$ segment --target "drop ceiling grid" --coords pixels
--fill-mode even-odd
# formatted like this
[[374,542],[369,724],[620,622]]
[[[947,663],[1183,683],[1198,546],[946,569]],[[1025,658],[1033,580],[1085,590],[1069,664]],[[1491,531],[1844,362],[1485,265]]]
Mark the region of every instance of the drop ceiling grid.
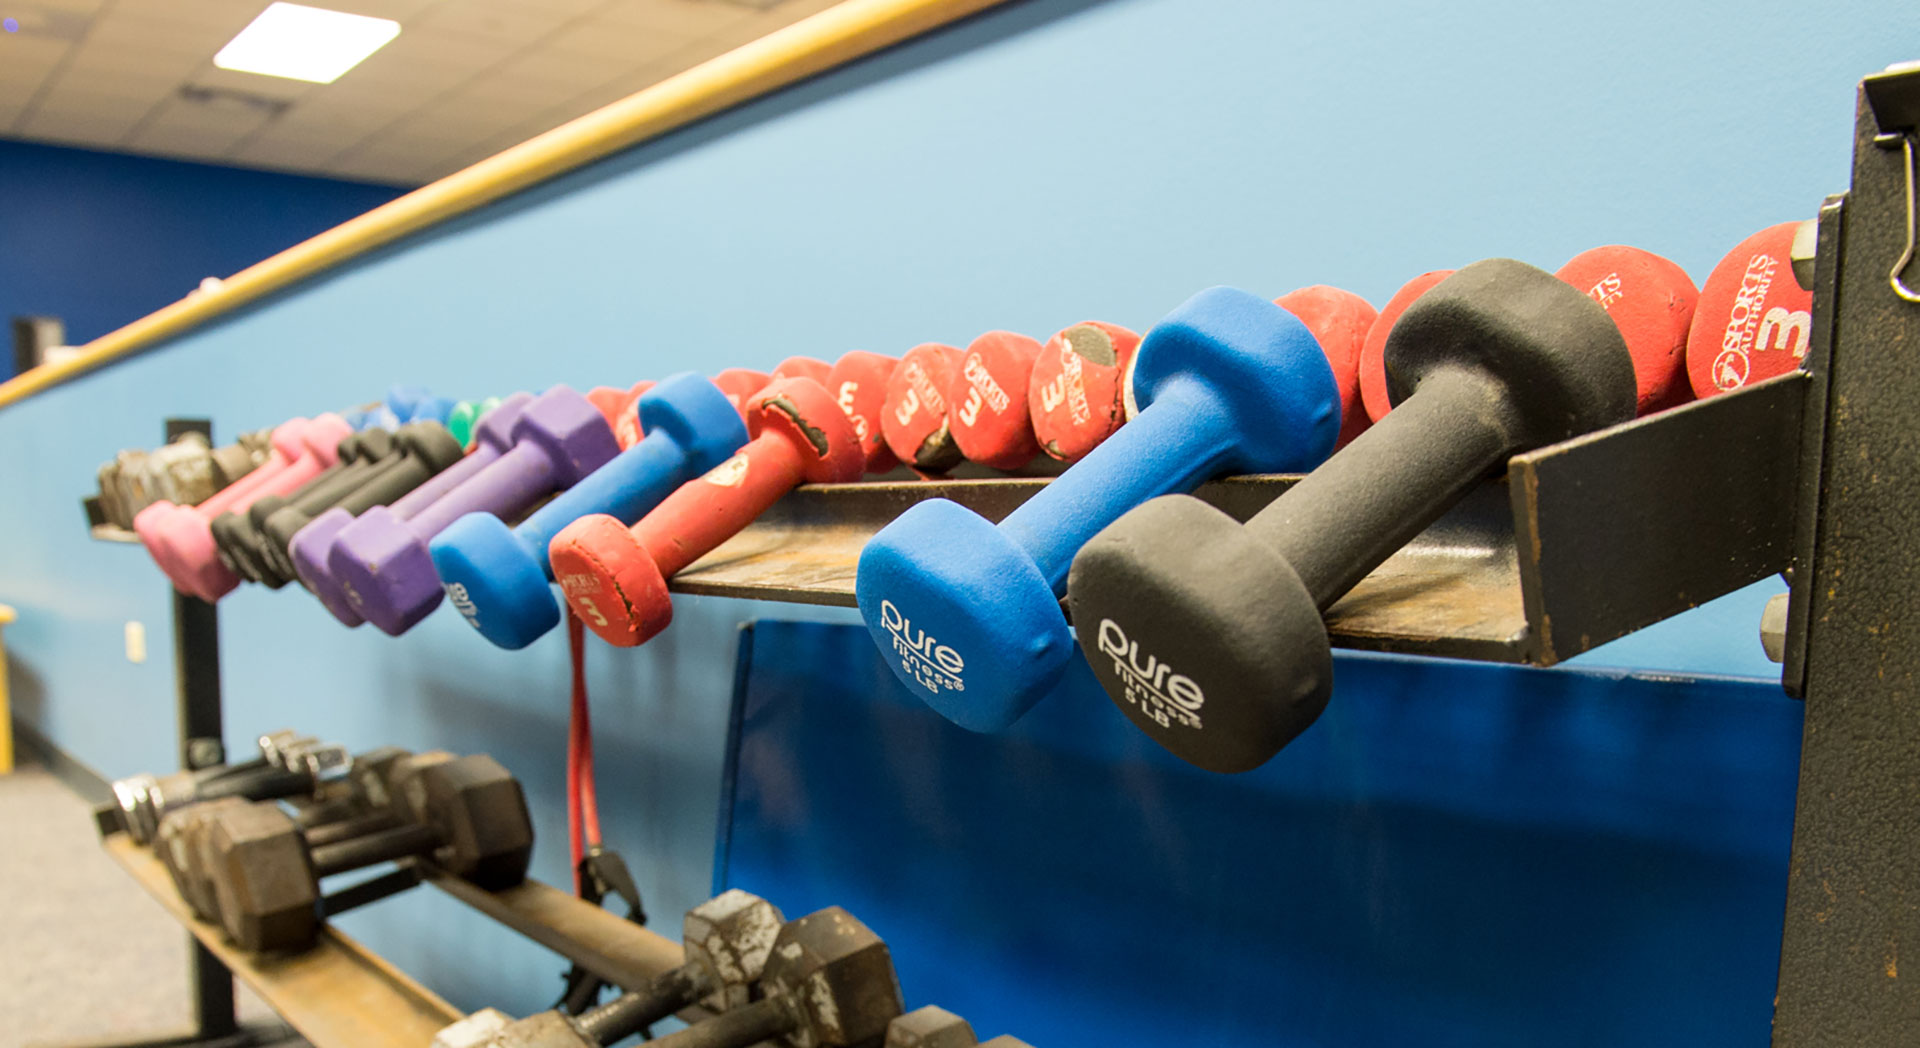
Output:
[[[309,0],[324,7],[399,20],[404,29],[397,39],[330,86],[219,70],[211,56],[266,6],[268,0],[26,0],[18,34],[0,34],[0,136],[405,184],[434,179],[837,2],[833,0],[787,0],[765,11],[762,0]],[[223,95],[214,105],[181,97],[183,87]],[[232,93],[253,97],[251,104],[223,96]]]

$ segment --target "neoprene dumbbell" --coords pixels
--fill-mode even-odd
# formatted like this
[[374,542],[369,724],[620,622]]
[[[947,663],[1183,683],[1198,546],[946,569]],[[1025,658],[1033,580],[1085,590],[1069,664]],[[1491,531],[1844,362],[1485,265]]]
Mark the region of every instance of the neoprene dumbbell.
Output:
[[745,420],[749,413],[748,400],[768,384],[770,376],[766,373],[744,368],[728,368],[716,374],[713,379],[714,383],[725,392]]
[[906,351],[890,377],[882,417],[882,434],[890,450],[902,462],[922,472],[941,473],[959,465],[963,457],[951,434],[947,394],[959,372],[962,353],[958,348],[937,343],[924,343]]
[[1687,368],[1691,389],[1702,399],[1802,368],[1812,336],[1812,291],[1798,282],[1792,263],[1793,241],[1803,223],[1789,222],[1768,227],[1744,240],[1717,263],[1702,288],[1687,344]]
[[889,1023],[903,1012],[901,994],[888,949],[881,939],[844,909],[832,906],[783,925],[775,939],[760,980],[761,998],[647,1043],[660,1048],[744,1048],[764,1041],[789,1048],[849,1048],[880,1045]]
[[629,526],[685,484],[723,463],[749,439],[746,426],[723,392],[705,377],[689,372],[667,378],[638,398],[637,409],[647,436],[534,512],[513,529],[491,513],[470,513],[451,524],[428,544],[433,566],[451,603],[482,636],[502,648],[521,649],[560,623],[560,606],[551,589],[552,570],[546,552],[555,535],[574,521],[591,514],[603,514]]
[[[257,526],[257,558],[262,567],[262,582],[275,590],[298,577],[290,552],[292,540],[320,514],[337,507],[354,517],[373,507],[394,502],[462,459],[462,449],[440,422],[427,420],[406,423],[395,435],[396,452],[360,478],[360,482],[332,497],[317,495],[273,509]],[[257,502],[249,516],[255,515],[260,507]]]
[[120,823],[136,843],[150,843],[160,821],[172,810],[224,796],[239,796],[251,799],[283,798],[313,793],[321,784],[345,774],[351,762],[343,747],[307,739],[283,741],[261,760],[159,776],[140,774],[115,781],[111,786]]
[[472,445],[475,428],[479,420],[501,404],[501,398],[490,397],[480,400],[459,402],[450,410],[446,424],[451,435],[465,447]]
[[783,359],[769,374],[769,381],[796,376],[809,378],[825,386],[832,366],[820,359],[803,356],[793,356]]
[[335,460],[299,487],[283,495],[266,495],[256,498],[241,512],[229,510],[212,519],[209,524],[219,558],[229,570],[249,581],[260,582],[263,576],[256,531],[257,523],[274,510],[289,503],[315,498],[332,500],[364,478],[384,458],[394,452],[393,432],[385,429],[373,428],[348,434],[335,446]]
[[513,393],[479,421],[467,455],[387,506],[368,506],[356,512],[339,505],[322,513],[295,535],[289,546],[289,558],[299,579],[342,624],[352,627],[365,621],[348,599],[331,566],[331,552],[338,535],[358,517],[385,517],[394,527],[409,521],[497,459],[512,446],[512,432],[526,406],[534,398],[528,393]]
[[1619,329],[1594,299],[1550,274],[1514,260],[1494,259],[1469,265],[1427,291],[1401,315],[1384,348],[1394,410],[1243,525],[1189,496],[1155,499],[1119,519],[1086,544],[1074,561],[1068,594],[1082,649],[1109,697],[1138,727],[1183,759],[1216,772],[1242,771],[1263,763],[1316,719],[1331,693],[1331,654],[1322,612],[1512,455],[1633,418],[1636,387],[1634,362]]
[[[183,590],[212,603],[237,586],[240,578],[220,562],[210,529],[210,521],[218,512],[205,509],[219,497],[191,509],[177,510],[154,524],[159,560],[171,566],[170,577]],[[294,461],[241,498],[220,509],[240,510],[260,496],[284,494],[294,490],[333,461],[336,446],[351,430],[343,420],[332,414],[316,418],[305,434],[308,455]]]
[[1339,386],[1342,422],[1336,448],[1347,444],[1372,423],[1364,408],[1359,379],[1360,361],[1366,340],[1379,314],[1363,297],[1348,291],[1326,285],[1311,285],[1293,291],[1274,300],[1276,304],[1302,318],[1313,332],[1331,364]]
[[1685,372],[1686,344],[1699,293],[1689,276],[1674,262],[1642,249],[1621,245],[1608,245],[1582,252],[1556,271],[1556,276],[1580,289],[1603,307],[1618,327],[1634,359],[1637,383],[1636,412],[1645,415],[1692,399]]
[[1243,291],[1221,287],[1196,294],[1157,324],[1141,343],[1130,374],[1140,414],[996,525],[954,502],[938,498],[917,503],[877,533],[859,555],[855,596],[870,633],[896,676],[918,697],[955,723],[976,731],[997,731],[1013,723],[1054,686],[1072,658],[1073,635],[1059,604],[1073,556],[1088,538],[1128,510],[1160,494],[1190,490],[1210,478],[1231,473],[1295,471],[1311,468],[1330,454],[1341,426],[1338,380],[1307,323],[1281,307]]
[[[207,520],[248,499],[274,475],[283,471],[306,454],[306,436],[311,424],[310,419],[296,418],[281,424],[271,431],[268,455],[262,463],[243,478],[189,509],[169,502],[151,502],[134,513],[132,526],[163,571],[172,572],[163,556],[166,550],[160,541],[162,534],[161,524],[175,514],[184,510],[200,514]],[[127,493],[130,502],[141,496],[136,493]]]
[[1034,365],[1029,382],[1030,421],[1042,450],[1051,457],[1071,464],[1086,456],[1125,422],[1124,377],[1141,336],[1118,325],[1088,320],[1059,331],[1048,339]]
[[995,468],[1012,470],[1028,463],[1040,450],[1033,431],[1028,394],[1034,365],[1041,353],[1041,343],[1027,336],[999,330],[984,333],[971,342],[963,354],[954,383],[947,392],[950,428],[955,446],[967,460]]
[[364,619],[391,635],[401,635],[437,607],[444,595],[426,543],[448,525],[468,513],[482,512],[508,518],[525,511],[542,497],[567,489],[620,453],[613,433],[594,406],[570,387],[555,386],[528,403],[513,429],[514,446],[408,521],[370,511],[339,531],[329,555],[329,563],[349,602]]
[[495,1048],[599,1048],[617,1043],[698,1002],[717,1012],[743,1007],[753,999],[767,959],[785,919],[775,907],[760,898],[734,888],[688,912],[682,929],[686,963],[654,977],[649,983],[574,1017],[554,1010],[507,1023],[482,1043]]
[[258,803],[211,820],[206,831],[214,892],[225,932],[234,943],[248,950],[296,949],[311,942],[319,927],[320,878],[391,861],[425,857],[447,872],[494,891],[523,881],[534,835],[520,784],[490,756],[474,755],[430,765],[408,778],[405,760],[398,771],[400,800],[419,821],[310,848],[295,821],[276,805]]
[[898,460],[884,440],[880,423],[889,381],[898,364],[896,358],[864,351],[852,351],[837,359],[825,385],[853,423],[866,457],[866,472],[871,474],[883,473],[897,466]]
[[847,482],[860,477],[866,461],[851,421],[824,387],[809,379],[797,377],[774,381],[750,400],[749,430],[752,438],[734,455],[699,478],[681,486],[630,528],[611,516],[590,514],[562,528],[549,545],[550,566],[566,600],[591,630],[615,646],[636,647],[666,627],[673,613],[665,581],[745,527],[787,492],[803,483]]
[[1384,349],[1389,334],[1407,308],[1427,291],[1454,272],[1450,269],[1422,272],[1401,286],[1380,310],[1363,344],[1358,379],[1364,408],[1371,420],[1377,422],[1391,410],[1384,356]]

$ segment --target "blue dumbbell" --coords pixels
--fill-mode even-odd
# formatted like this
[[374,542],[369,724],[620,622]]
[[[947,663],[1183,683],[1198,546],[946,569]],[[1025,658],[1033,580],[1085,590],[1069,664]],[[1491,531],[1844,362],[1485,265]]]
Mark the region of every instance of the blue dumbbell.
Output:
[[679,487],[724,462],[748,440],[748,431],[739,413],[715,383],[691,372],[667,377],[639,398],[637,406],[645,438],[557,496],[512,530],[490,513],[470,513],[449,525],[428,544],[433,563],[451,602],[486,639],[503,648],[521,649],[560,622],[560,607],[550,587],[549,543],[557,532],[580,517],[605,513],[630,526]]
[[412,404],[406,418],[406,422],[434,421],[444,425],[456,404],[451,398],[434,395],[428,395],[420,398]]
[[1074,638],[1059,604],[1074,554],[1090,537],[1131,508],[1159,495],[1191,490],[1212,476],[1308,470],[1332,453],[1341,425],[1340,394],[1332,369],[1314,336],[1297,317],[1269,301],[1236,289],[1220,287],[1200,292],[1165,317],[1141,341],[1129,380],[1138,415],[996,526],[952,501],[936,499],[917,504],[880,531],[861,551],[855,595],[870,632],[899,679],[943,716],[973,731],[996,731],[1017,720],[1056,683],[1073,656]]

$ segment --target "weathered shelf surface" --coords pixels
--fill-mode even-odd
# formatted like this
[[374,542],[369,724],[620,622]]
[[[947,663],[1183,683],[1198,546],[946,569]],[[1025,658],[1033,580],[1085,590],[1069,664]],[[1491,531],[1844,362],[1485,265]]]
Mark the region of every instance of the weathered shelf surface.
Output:
[[463,1013],[338,930],[324,927],[315,947],[295,954],[267,955],[244,952],[225,941],[218,927],[193,917],[157,857],[122,833],[109,834],[102,842],[106,852],[241,980],[247,983],[291,1026],[317,1048],[425,1048],[440,1029],[461,1018]]

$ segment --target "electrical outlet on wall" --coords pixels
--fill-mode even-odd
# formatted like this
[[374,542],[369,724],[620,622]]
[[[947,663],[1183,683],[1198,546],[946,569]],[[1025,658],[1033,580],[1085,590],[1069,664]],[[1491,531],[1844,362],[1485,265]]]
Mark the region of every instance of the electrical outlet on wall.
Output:
[[147,656],[146,633],[143,623],[136,621],[127,621],[124,628],[124,640],[126,657],[131,663],[140,664],[145,662]]

